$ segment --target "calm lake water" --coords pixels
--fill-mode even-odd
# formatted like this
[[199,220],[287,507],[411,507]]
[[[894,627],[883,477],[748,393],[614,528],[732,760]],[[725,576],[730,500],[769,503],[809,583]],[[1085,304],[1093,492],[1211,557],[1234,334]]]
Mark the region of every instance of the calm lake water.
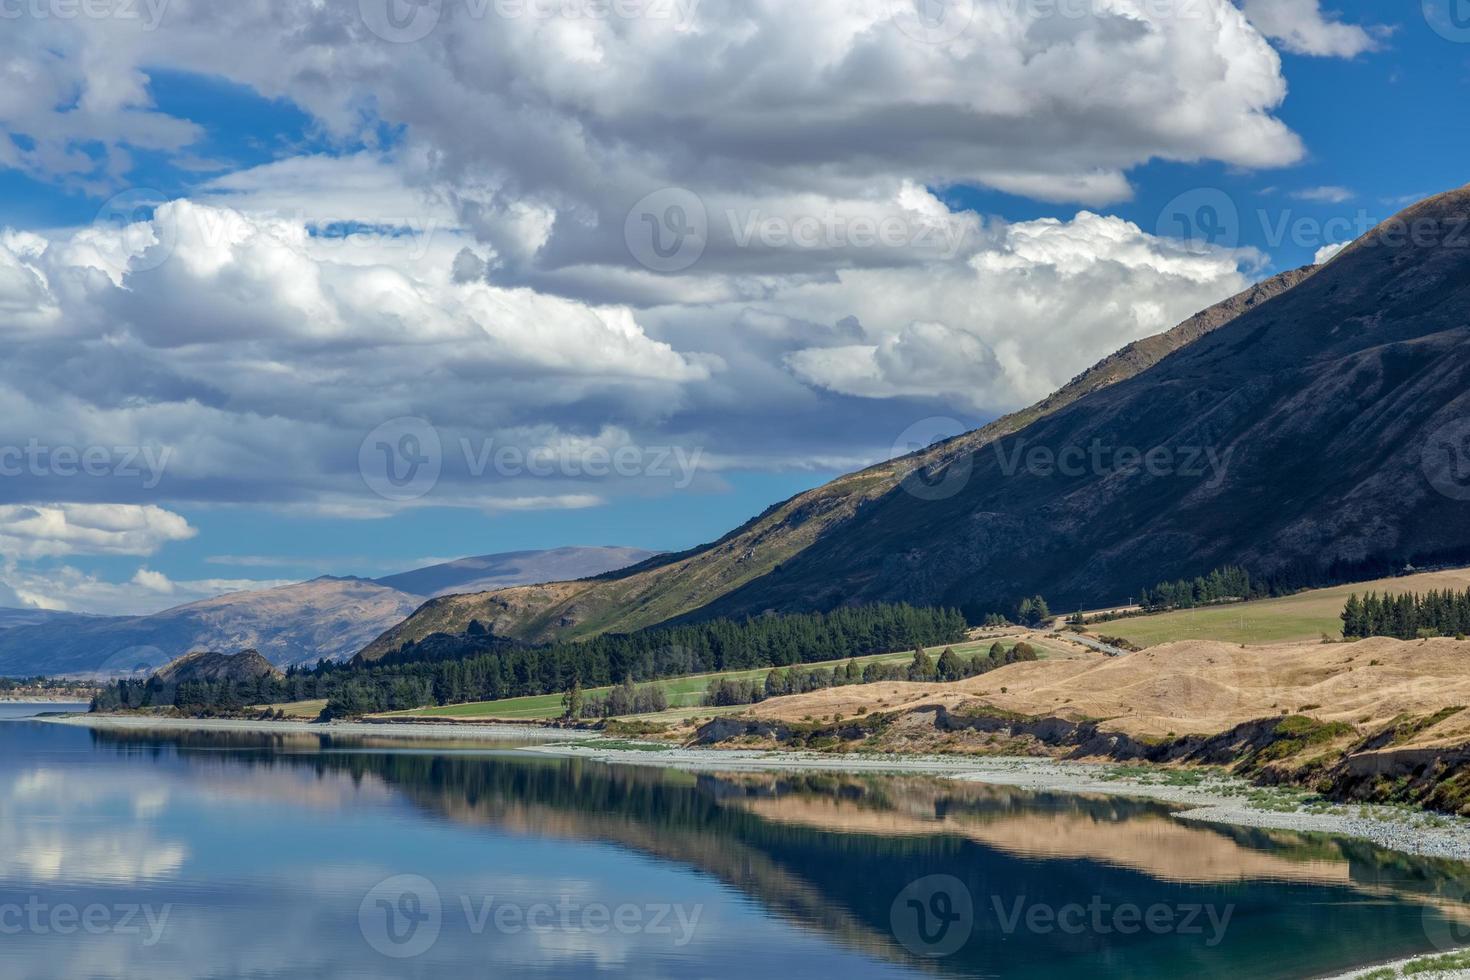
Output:
[[138,977],[633,977],[794,978],[945,977],[1232,978],[1311,976],[1470,941],[1470,865],[1400,856],[1347,840],[1184,824],[1159,805],[1108,798],[1032,793],[913,777],[703,775],[548,758],[506,750],[296,735],[110,733],[22,720],[0,721],[0,969],[5,978]]

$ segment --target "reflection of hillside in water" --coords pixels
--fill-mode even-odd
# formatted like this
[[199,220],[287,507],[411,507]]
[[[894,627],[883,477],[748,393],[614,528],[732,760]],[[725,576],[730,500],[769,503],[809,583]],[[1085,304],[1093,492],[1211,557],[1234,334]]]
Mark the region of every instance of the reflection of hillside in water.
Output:
[[[1323,936],[1330,936],[1343,966],[1426,949],[1424,916],[1470,920],[1457,900],[1470,891],[1470,869],[1459,863],[1392,854],[1363,843],[1308,835],[1179,822],[1163,804],[1115,797],[1054,794],[920,777],[777,774],[699,774],[516,754],[446,753],[443,745],[417,746],[310,735],[273,736],[268,743],[241,733],[98,733],[97,739],[126,751],[177,751],[193,764],[312,770],[320,779],[380,783],[441,818],[507,833],[604,842],[693,868],[719,879],[781,917],[872,955],[916,963],[894,940],[889,919],[893,897],[915,879],[934,874],[955,875],[976,898],[975,936],[960,954],[932,965],[947,973],[1040,977],[1056,970],[1058,958],[1076,957],[1075,968],[1096,976],[1276,976],[1290,973],[1294,955],[1309,970],[1322,971]],[[1024,896],[1025,903],[1058,907],[1097,898],[1109,905],[1234,905],[1230,931],[1220,949],[1205,947],[1202,937],[1005,934],[996,914]],[[300,791],[294,781],[286,781],[284,794]]]

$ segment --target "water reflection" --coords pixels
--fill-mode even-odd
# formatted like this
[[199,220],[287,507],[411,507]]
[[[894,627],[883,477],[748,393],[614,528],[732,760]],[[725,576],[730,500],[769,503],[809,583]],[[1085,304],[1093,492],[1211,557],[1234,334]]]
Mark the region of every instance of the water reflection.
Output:
[[[1332,838],[1185,823],[1159,803],[1042,793],[917,777],[689,774],[455,746],[297,734],[92,732],[36,724],[0,725],[0,906],[24,896],[173,906],[165,939],[153,946],[111,934],[63,945],[55,935],[21,935],[9,947],[43,976],[84,975],[105,961],[108,976],[391,976],[499,972],[574,977],[609,971],[641,976],[904,976],[1304,976],[1425,950],[1465,930],[1470,868],[1450,862],[1411,858]],[[408,922],[438,901],[436,939],[415,959],[394,959],[363,933]],[[1169,927],[1124,929],[1127,910],[1169,910]],[[598,908],[626,912],[631,929],[589,928],[587,914]],[[428,882],[431,896],[397,884],[381,902],[373,889],[406,874]],[[539,905],[566,910],[538,930],[524,920]],[[946,916],[966,932],[952,952]],[[521,914],[518,928],[495,919],[501,909]],[[661,908],[669,929],[649,928]],[[961,924],[955,895],[969,902]]]

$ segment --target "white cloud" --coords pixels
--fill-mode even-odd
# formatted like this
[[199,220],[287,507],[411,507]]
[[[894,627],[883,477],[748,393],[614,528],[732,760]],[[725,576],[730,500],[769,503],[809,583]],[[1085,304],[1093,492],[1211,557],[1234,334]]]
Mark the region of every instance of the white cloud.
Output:
[[1357,195],[1351,190],[1344,187],[1329,185],[1309,188],[1293,192],[1291,196],[1299,200],[1324,203],[1338,204],[1354,199]]
[[10,557],[33,558],[75,555],[151,555],[168,542],[187,540],[198,533],[181,515],[153,505],[100,504],[62,504],[50,505],[0,505],[0,552]]
[[[849,294],[868,298],[863,326],[872,339],[867,343],[809,347],[790,354],[787,363],[802,380],[840,393],[871,398],[923,396],[957,402],[986,413],[1007,410],[1044,396],[1097,360],[1131,340],[1166,329],[1249,283],[1239,268],[1242,255],[1226,250],[1197,251],[1149,234],[1126,221],[1083,212],[1066,222],[1049,219],[1006,226],[994,247],[977,253],[962,267],[925,282],[885,273],[848,274],[843,280]],[[785,297],[785,307],[803,309],[810,290]]]
[[1313,56],[1349,58],[1377,49],[1388,29],[1380,27],[1367,28],[1337,21],[1321,9],[1321,0],[1243,0],[1243,11],[1256,28],[1290,52]]
[[1348,242],[1325,245],[1316,251],[1313,262],[1317,265],[1321,265],[1330,261],[1351,243]]
[[145,615],[188,603],[230,593],[266,589],[291,584],[290,580],[210,579],[175,581],[158,572],[140,567],[130,580],[114,582],[69,564],[43,565],[11,561],[0,564],[0,596],[11,596],[0,604],[51,610],[122,616]]

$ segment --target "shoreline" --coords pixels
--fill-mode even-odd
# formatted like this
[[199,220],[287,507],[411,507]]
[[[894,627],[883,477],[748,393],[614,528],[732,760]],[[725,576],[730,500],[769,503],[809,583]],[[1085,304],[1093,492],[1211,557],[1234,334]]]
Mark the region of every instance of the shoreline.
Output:
[[272,734],[295,734],[377,736],[392,738],[455,741],[556,741],[568,739],[568,731],[541,727],[491,723],[457,726],[428,723],[387,724],[355,722],[320,723],[284,720],[157,718],[134,716],[76,713],[39,717],[27,720],[89,728],[123,731],[203,731]]
[[1405,808],[1370,804],[1328,804],[1305,811],[1291,802],[1308,794],[1291,790],[1269,789],[1217,771],[1186,771],[1091,762],[1062,761],[1039,757],[825,754],[811,752],[670,747],[660,742],[651,750],[621,748],[634,740],[606,738],[596,732],[531,725],[338,722],[323,724],[298,721],[162,718],[116,715],[69,714],[36,719],[47,723],[130,731],[214,731],[358,736],[445,741],[519,741],[518,751],[615,764],[650,766],[696,772],[843,772],[855,774],[925,775],[1045,792],[1110,795],[1149,799],[1178,806],[1177,819],[1264,829],[1353,837],[1396,852],[1470,862],[1470,819]]

